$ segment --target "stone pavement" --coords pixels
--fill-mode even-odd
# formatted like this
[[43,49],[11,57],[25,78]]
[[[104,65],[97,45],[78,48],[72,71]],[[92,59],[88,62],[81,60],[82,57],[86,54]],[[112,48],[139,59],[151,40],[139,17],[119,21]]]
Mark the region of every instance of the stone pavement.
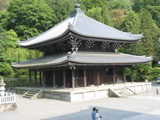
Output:
[[156,95],[156,89],[160,89],[160,84],[153,84],[152,90],[147,92],[144,92],[134,96],[132,96],[125,98],[107,98],[92,100],[79,102],[75,102],[73,103],[55,100],[47,99],[38,99],[32,100],[24,98],[21,98],[20,95],[17,95],[17,103],[18,109],[14,111],[9,111],[1,113],[0,114],[0,120],[91,120],[91,113],[92,109],[94,106],[98,108],[102,117],[102,120],[160,120],[160,95]]

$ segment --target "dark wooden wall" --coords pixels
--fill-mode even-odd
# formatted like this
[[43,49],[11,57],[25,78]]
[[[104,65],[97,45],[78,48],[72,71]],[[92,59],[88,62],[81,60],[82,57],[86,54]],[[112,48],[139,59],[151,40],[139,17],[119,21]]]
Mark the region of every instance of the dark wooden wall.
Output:
[[[108,68],[110,69],[106,70],[106,67],[96,67],[98,68],[94,67],[96,68],[87,68],[86,71],[86,84],[87,86],[92,85],[110,84],[113,83],[113,78],[117,75],[113,75],[113,68]],[[84,85],[84,69],[76,69],[75,71],[74,69],[75,75],[75,87],[83,87]],[[55,85],[57,85],[57,87],[60,87],[64,86],[63,83],[63,72],[64,70],[55,70]],[[52,87],[53,85],[53,71],[45,71],[45,75],[46,79],[45,80],[46,86]],[[66,87],[72,87],[72,71],[68,69],[69,70],[65,70],[66,81]],[[115,79],[116,81],[116,76]]]

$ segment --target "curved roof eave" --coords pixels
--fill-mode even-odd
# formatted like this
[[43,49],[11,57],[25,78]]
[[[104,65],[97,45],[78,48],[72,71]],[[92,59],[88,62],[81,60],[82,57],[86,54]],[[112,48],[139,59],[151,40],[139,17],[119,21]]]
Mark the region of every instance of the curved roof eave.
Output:
[[70,18],[70,17],[60,23],[51,28],[43,33],[37,36],[24,41],[18,41],[18,44],[25,47],[26,46],[30,46],[42,43],[49,41],[53,39],[57,39],[58,38],[67,32],[69,27],[69,25],[70,23],[71,25],[74,20],[74,18]]
[[[116,42],[121,42],[122,41],[128,43],[133,42],[140,41],[141,38],[143,38],[143,36],[139,36],[138,37],[139,33],[136,38],[131,40],[127,39],[123,39],[113,38],[109,37],[107,38],[100,36],[93,36],[81,33],[80,33],[73,29],[70,29],[70,31],[78,35],[84,37],[82,38],[86,37],[87,39],[90,38],[94,40],[94,39],[98,40],[97,39],[100,41],[106,41],[104,40],[109,41],[111,41],[112,39],[113,42],[118,41]],[[131,36],[133,35],[132,33]],[[136,35],[135,34],[135,36],[136,36]]]
[[66,31],[62,32],[64,33],[54,38],[46,39],[48,40],[38,42],[38,43],[26,44],[24,43],[28,41],[20,41],[19,44],[20,45],[24,47],[29,47],[42,44],[50,41],[54,42],[52,41],[57,42],[60,38],[61,42],[63,39],[61,39],[67,35],[65,34],[72,32],[74,34],[78,35],[78,36],[83,38],[83,39],[87,38],[85,39],[91,39],[97,41],[97,40],[100,41],[107,41],[120,42],[131,43],[140,41],[140,39],[130,40],[126,41],[128,40],[121,39],[123,40],[118,39],[108,38],[101,37],[97,37],[86,35],[79,33],[73,29],[71,28],[67,28]]
[[64,66],[65,64],[68,65],[66,64],[70,62],[68,60],[64,60],[66,61],[60,62],[57,64],[52,64],[54,63],[50,64],[47,63],[45,64],[31,65],[22,65],[24,66],[16,64],[15,63],[11,63],[11,66],[18,69],[22,69],[35,68],[43,68],[57,66]]
[[108,54],[101,52],[87,52],[89,53],[83,52],[79,52],[77,53],[73,52],[72,54],[64,53],[60,55],[58,54],[53,56],[53,55],[48,56],[46,57],[42,57],[34,59],[31,60],[18,63],[12,63],[12,67],[19,68],[36,68],[36,67],[40,68],[64,66],[68,66],[71,64],[68,64],[69,62],[74,65],[95,66],[98,65],[102,65],[102,66],[106,65],[110,66],[117,65],[131,65],[142,64],[150,62],[150,61],[154,59],[152,57],[138,56],[125,54],[119,53],[108,53]]

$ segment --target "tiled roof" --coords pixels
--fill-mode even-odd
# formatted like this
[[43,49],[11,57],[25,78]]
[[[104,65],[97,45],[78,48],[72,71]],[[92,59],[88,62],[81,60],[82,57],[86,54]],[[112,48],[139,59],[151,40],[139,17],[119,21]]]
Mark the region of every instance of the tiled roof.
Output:
[[[70,17],[62,22],[53,27],[45,32],[35,37],[29,39],[25,41],[19,41],[19,45],[24,46],[30,46],[46,42],[52,40],[56,40],[62,36],[68,31],[71,31],[76,33],[81,36],[88,37],[104,39],[108,40],[115,40],[120,41],[118,40],[125,41],[136,41],[142,38],[144,36],[141,34],[133,34],[121,31],[104,24],[97,21],[89,17],[88,17],[84,14],[82,14],[78,12],[79,13],[75,13],[75,15]],[[69,27],[70,26],[72,27]]]
[[64,53],[48,56],[38,58],[30,60],[17,63],[12,64],[13,67],[18,68],[28,68],[45,67],[69,65],[69,63],[71,64],[88,66],[93,65],[91,66],[98,65],[128,65],[141,64],[149,62],[152,60],[152,57],[138,56],[125,54],[119,53],[115,53],[97,52],[77,52],[70,54]]

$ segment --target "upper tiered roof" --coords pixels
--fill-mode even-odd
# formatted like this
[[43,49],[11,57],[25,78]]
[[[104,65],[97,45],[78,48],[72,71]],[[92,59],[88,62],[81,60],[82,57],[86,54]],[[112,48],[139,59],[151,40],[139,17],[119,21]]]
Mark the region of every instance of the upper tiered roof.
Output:
[[75,7],[75,11],[72,12],[70,17],[60,23],[43,33],[35,37],[29,39],[25,41],[19,41],[19,45],[23,46],[24,47],[35,46],[33,45],[42,44],[50,41],[54,41],[57,42],[63,37],[71,32],[77,34],[75,35],[82,36],[88,38],[92,40],[92,39],[96,38],[97,41],[99,41],[103,40],[112,42],[113,41],[119,42],[132,43],[138,41],[144,36],[141,34],[133,34],[121,31],[104,24],[97,21],[91,18],[86,16],[83,11],[82,12],[78,4],[77,3]]

